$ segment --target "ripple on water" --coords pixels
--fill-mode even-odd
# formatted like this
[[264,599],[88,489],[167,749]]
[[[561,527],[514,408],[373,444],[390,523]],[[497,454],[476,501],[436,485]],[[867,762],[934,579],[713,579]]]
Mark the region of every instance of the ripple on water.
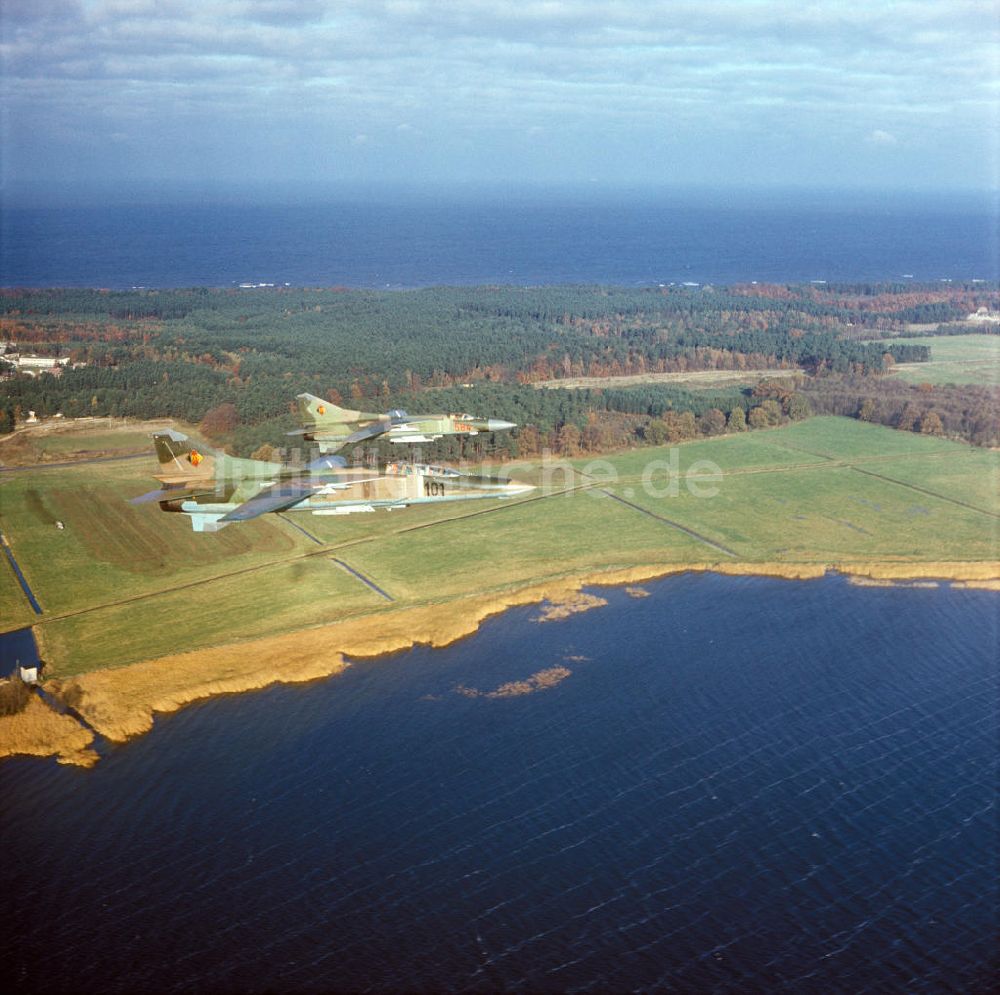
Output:
[[[653,582],[644,600],[606,591],[610,606],[545,626],[533,625],[531,607],[486,622],[479,635],[443,650],[415,649],[322,682],[212,700],[158,720],[156,729],[84,773],[29,759],[0,766],[5,808],[0,841],[18,860],[4,862],[0,889],[16,982],[25,991],[441,989],[617,990],[662,987],[684,990],[975,990],[988,976],[996,896],[996,594],[942,589],[858,589],[836,578],[806,583],[698,576]],[[503,697],[454,695],[454,686],[492,689],[528,678],[573,657],[572,672],[540,693]]]

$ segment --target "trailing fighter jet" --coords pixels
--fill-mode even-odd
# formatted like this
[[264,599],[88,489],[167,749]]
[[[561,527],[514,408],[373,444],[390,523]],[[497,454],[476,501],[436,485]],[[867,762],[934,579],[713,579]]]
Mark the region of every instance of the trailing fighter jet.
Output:
[[346,446],[384,436],[394,443],[415,443],[436,440],[445,435],[476,435],[482,432],[493,432],[506,430],[516,427],[515,423],[496,419],[486,419],[467,414],[410,415],[399,409],[380,414],[345,409],[308,393],[296,395],[302,429],[289,433],[317,443],[322,454],[336,452]]
[[153,435],[160,471],[154,475],[162,487],[131,500],[132,504],[158,502],[162,511],[188,514],[195,532],[215,532],[233,522],[250,520],[268,512],[309,511],[316,515],[338,515],[446,501],[515,497],[535,489],[530,485],[462,473],[449,468],[406,462],[389,463],[381,470],[347,466],[343,457],[325,456],[300,469],[284,464],[239,458],[192,443],[185,435],[171,430]]

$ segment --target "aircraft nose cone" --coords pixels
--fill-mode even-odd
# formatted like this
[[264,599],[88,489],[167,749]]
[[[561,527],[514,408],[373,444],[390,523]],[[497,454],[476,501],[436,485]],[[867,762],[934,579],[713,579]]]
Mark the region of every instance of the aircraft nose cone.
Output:
[[495,419],[488,419],[487,424],[487,431],[493,432],[509,430],[516,427],[516,423]]

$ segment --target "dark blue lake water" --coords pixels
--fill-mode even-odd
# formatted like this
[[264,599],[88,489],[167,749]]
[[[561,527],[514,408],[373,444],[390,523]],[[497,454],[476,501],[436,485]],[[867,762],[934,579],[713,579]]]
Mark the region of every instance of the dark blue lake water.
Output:
[[[804,583],[688,575],[651,583],[643,601],[612,589],[609,606],[559,623],[537,625],[530,607],[487,621],[478,635],[444,650],[421,649],[362,664],[329,681],[216,699],[158,720],[154,732],[112,753],[90,772],[25,758],[0,764],[2,815],[0,879],[5,971],[20,991],[347,991],[382,990],[940,992],[986,992],[997,963],[997,595],[946,589],[860,589],[836,578]],[[458,685],[486,690],[557,665],[573,673],[554,688],[521,697],[496,699],[455,694]]]
[[839,281],[999,279],[997,206],[985,199],[928,196],[921,198],[832,195],[742,196],[730,193],[695,198],[631,197],[413,200],[286,205],[206,204],[5,209],[0,214],[0,286],[226,286],[246,282],[393,287],[490,283],[533,284],[570,283],[654,284],[658,282]]
[[0,677],[7,677],[14,673],[22,665],[30,666],[39,663],[38,651],[33,632],[31,628],[24,628],[0,633]]

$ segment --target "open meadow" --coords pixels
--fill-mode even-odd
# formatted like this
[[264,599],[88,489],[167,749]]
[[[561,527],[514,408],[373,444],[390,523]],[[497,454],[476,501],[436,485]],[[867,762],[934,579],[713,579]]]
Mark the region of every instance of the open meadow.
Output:
[[604,389],[652,384],[662,384],[701,389],[714,389],[722,387],[751,387],[765,379],[789,378],[801,373],[799,368],[775,368],[771,369],[733,370],[697,370],[682,372],[651,373],[599,376],[566,377],[536,382],[532,386],[539,389]]
[[473,595],[504,591],[556,578],[637,566],[679,565],[924,563],[931,577],[937,562],[978,562],[996,560],[1000,519],[1000,453],[842,418],[818,417],[786,427],[703,440],[670,449],[643,448],[596,459],[515,463],[506,468],[512,477],[536,483],[538,490],[520,501],[459,503],[340,517],[291,512],[229,527],[216,534],[194,534],[186,516],[126,502],[149,488],[153,457],[0,472],[0,528],[43,612],[35,614],[8,564],[0,568],[2,631],[33,624],[52,676],[67,676],[175,653],[280,634],[374,613],[454,601]]
[[980,334],[891,339],[894,344],[909,345],[928,345],[931,349],[931,358],[928,362],[899,364],[892,375],[912,383],[929,383],[935,385],[950,383],[1000,386],[1000,335]]

